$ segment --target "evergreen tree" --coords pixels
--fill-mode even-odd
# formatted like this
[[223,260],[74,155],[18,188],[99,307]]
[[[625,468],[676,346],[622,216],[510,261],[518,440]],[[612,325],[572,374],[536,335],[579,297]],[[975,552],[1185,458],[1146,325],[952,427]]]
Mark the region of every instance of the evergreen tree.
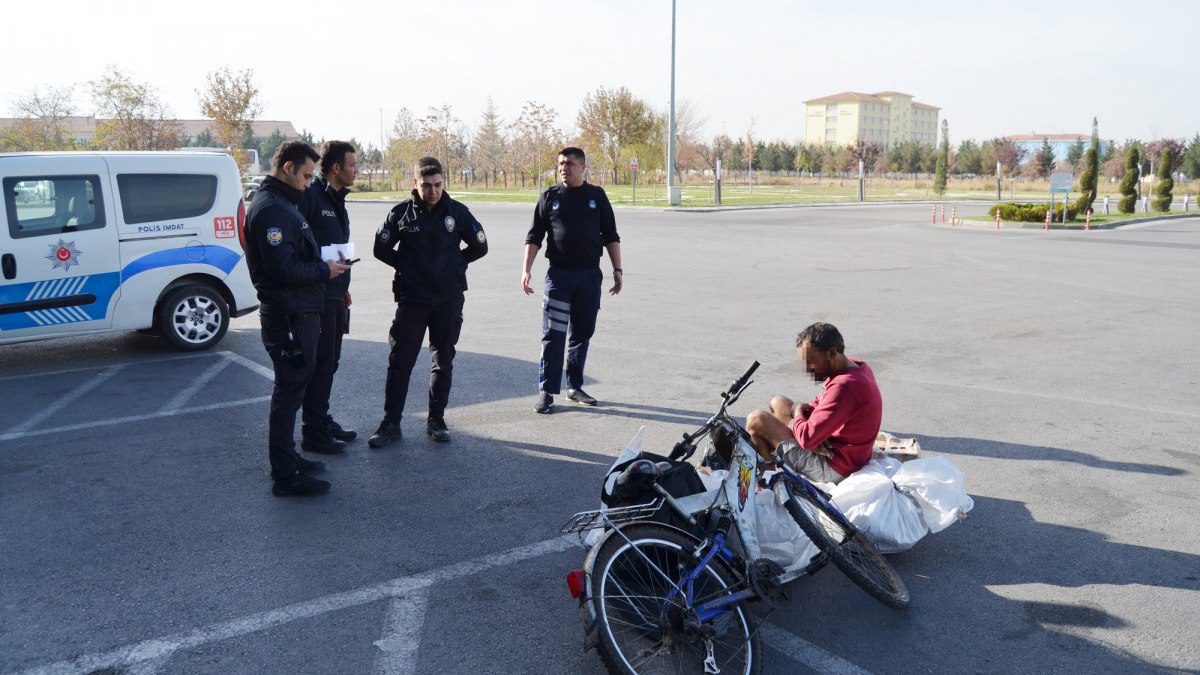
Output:
[[1090,209],[1097,196],[1097,185],[1099,170],[1099,149],[1098,120],[1094,117],[1092,130],[1091,145],[1084,155],[1084,169],[1080,179],[1080,189],[1082,193],[1076,204],[1076,211],[1081,214]]
[[1130,214],[1135,212],[1138,192],[1137,187],[1139,175],[1139,155],[1137,147],[1129,147],[1126,162],[1125,174],[1120,184],[1120,189],[1123,196],[1118,203],[1118,209],[1120,213]]
[[1158,179],[1155,189],[1155,197],[1153,201],[1153,206],[1156,211],[1163,212],[1169,211],[1172,200],[1173,180],[1171,176],[1171,169],[1174,159],[1170,148],[1165,148],[1162,152],[1158,174]]
[[939,197],[945,193],[947,181],[947,174],[949,159],[949,150],[948,121],[943,118],[941,128],[942,138],[937,157],[933,189]]

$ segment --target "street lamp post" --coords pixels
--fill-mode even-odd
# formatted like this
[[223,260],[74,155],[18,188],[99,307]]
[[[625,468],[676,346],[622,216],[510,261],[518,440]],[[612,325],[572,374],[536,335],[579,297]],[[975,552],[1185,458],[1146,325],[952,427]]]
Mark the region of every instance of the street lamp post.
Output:
[[675,145],[676,122],[675,117],[675,56],[676,34],[676,1],[672,0],[671,37],[670,86],[670,94],[668,142],[668,196],[669,204],[673,206],[679,205],[681,188],[677,191],[674,181],[675,157],[676,150]]

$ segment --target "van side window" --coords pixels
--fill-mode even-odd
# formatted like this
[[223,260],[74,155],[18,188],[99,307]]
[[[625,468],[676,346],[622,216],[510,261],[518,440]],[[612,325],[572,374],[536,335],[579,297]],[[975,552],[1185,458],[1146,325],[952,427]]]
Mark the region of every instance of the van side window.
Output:
[[117,179],[124,222],[128,224],[184,219],[204,215],[211,210],[216,201],[218,181],[217,176],[201,174],[118,174]]
[[3,180],[4,201],[8,216],[10,234],[14,239],[104,228],[105,220],[100,180],[98,176],[34,176],[30,177],[8,177]]

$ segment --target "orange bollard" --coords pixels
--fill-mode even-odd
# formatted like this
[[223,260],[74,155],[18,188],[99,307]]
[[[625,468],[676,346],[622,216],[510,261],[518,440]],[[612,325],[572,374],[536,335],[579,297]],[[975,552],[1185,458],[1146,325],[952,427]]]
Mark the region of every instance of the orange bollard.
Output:
[[1092,209],[1089,208],[1087,211],[1086,218],[1085,227],[1085,231],[1090,231],[1090,225],[1092,214]]
[[930,208],[932,209],[931,218],[931,223],[936,225],[937,219],[937,205],[935,204]]
[[1050,225],[1051,219],[1051,215],[1052,211],[1047,209],[1044,231],[1048,231]]
[[1001,212],[999,206],[997,206],[996,215],[996,229],[1001,229]]
[[956,223],[956,207],[955,205],[952,209],[951,225],[954,226]]
[[945,216],[945,211],[944,204],[942,204],[941,207],[941,221],[944,225],[946,221]]

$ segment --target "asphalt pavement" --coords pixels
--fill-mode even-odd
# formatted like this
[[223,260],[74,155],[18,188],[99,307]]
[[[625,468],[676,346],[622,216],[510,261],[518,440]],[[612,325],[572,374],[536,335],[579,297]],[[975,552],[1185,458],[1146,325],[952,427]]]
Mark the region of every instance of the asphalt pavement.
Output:
[[[602,673],[597,655],[582,652],[582,631],[563,577],[585,554],[557,532],[574,512],[597,507],[600,477],[628,439],[644,425],[647,449],[663,451],[717,408],[719,392],[754,359],[764,364],[734,412],[745,414],[779,392],[800,398],[815,393],[793,352],[795,333],[818,319],[839,325],[850,353],[871,363],[885,398],[884,430],[919,438],[926,453],[946,456],[965,473],[975,507],[967,519],[890,558],[912,591],[913,607],[900,613],[879,605],[831,567],[791,584],[788,601],[761,608],[767,673],[1194,672],[1200,670],[1200,528],[1195,517],[1200,411],[1200,219],[1159,221],[1089,233],[930,225],[928,205],[875,205],[697,212],[618,208],[626,289],[605,299],[589,357],[587,390],[602,402],[593,410],[559,400],[555,415],[534,414],[545,259],[534,265],[536,296],[521,294],[519,265],[532,205],[471,205],[488,232],[491,253],[473,265],[449,411],[452,443],[434,444],[424,434],[428,359],[419,359],[398,445],[371,451],[364,441],[381,419],[391,301],[389,269],[369,256],[372,237],[389,204],[353,203],[352,235],[363,261],[354,267],[352,321],[333,395],[333,414],[361,434],[344,456],[324,457],[332,491],[316,500],[272,497],[266,455],[266,411],[272,384],[255,314],[236,320],[222,343],[209,352],[182,355],[157,338],[131,333],[0,346],[0,672],[151,673]],[[983,215],[981,205],[960,205],[958,215]]]

